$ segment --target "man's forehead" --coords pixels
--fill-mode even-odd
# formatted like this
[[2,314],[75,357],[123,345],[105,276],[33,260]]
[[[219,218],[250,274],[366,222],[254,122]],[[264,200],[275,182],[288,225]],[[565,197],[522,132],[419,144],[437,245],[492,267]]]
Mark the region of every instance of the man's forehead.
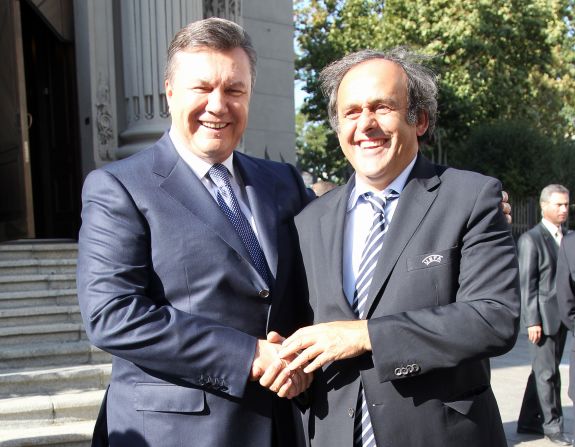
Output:
[[548,202],[548,203],[555,204],[559,204],[568,203],[569,201],[569,195],[566,193],[557,192],[553,192],[550,196]]
[[375,85],[389,91],[389,93],[400,96],[405,96],[407,92],[407,76],[403,68],[398,64],[392,61],[381,58],[374,58],[362,62],[352,67],[348,71],[343,77],[338,88],[338,95],[344,90],[360,94],[362,93],[366,97],[371,95],[380,96],[381,92],[370,91],[370,88]]

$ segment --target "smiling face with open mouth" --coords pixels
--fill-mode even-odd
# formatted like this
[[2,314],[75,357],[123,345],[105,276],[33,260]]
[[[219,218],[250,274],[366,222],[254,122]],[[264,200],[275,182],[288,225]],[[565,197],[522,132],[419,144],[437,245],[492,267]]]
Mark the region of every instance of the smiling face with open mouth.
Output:
[[409,124],[407,120],[407,76],[399,65],[384,59],[371,59],[355,66],[346,73],[339,86],[337,96],[338,134],[340,145],[346,157],[355,170],[357,176],[375,191],[383,190],[402,172],[416,155],[418,150],[418,136],[424,135],[428,123],[427,116],[420,116],[416,124]]
[[165,80],[166,94],[172,118],[172,125],[178,136],[191,152],[210,163],[222,162],[229,156],[238,144],[247,125],[251,87],[251,76],[248,56],[241,47],[226,51],[220,51],[207,48],[196,48],[190,51],[180,51],[176,56],[176,68],[171,79]]

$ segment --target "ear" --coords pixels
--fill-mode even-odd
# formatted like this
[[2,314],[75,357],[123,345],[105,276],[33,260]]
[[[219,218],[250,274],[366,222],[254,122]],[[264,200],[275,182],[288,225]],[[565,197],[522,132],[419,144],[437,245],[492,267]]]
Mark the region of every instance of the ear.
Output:
[[417,136],[420,137],[425,134],[428,128],[429,124],[429,118],[427,113],[425,112],[421,112],[418,117],[416,128]]
[[173,95],[173,89],[171,84],[169,80],[167,79],[166,79],[164,84],[165,86],[166,96],[168,100],[169,101]]

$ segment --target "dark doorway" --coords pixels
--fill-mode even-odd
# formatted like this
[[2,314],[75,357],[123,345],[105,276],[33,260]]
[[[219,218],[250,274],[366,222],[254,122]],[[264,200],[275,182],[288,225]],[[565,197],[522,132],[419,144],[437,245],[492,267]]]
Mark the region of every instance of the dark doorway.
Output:
[[71,238],[76,239],[80,223],[80,200],[81,178],[79,137],[77,118],[77,93],[76,88],[74,46],[72,42],[63,41],[58,36],[27,1],[21,1],[22,33],[26,84],[26,92],[29,117],[30,156],[31,162],[34,214],[36,238]]

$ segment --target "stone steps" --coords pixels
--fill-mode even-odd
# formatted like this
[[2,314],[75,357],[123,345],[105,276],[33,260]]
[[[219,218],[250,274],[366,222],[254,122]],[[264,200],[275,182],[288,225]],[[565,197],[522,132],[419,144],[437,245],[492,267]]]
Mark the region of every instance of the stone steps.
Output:
[[4,327],[0,327],[0,345],[4,346],[15,345],[19,345],[28,343],[65,342],[76,341],[87,338],[82,323],[53,323],[55,324],[32,325]]
[[103,364],[89,364],[76,366],[42,367],[0,371],[0,398],[14,397],[39,394],[53,394],[67,391],[90,390],[104,389],[108,384],[111,372],[111,364],[105,363]]
[[0,292],[0,309],[30,306],[55,305],[78,305],[77,292],[76,288],[70,288],[68,289],[40,290]]
[[2,275],[12,275],[45,274],[74,274],[76,270],[76,265],[77,263],[75,259],[26,259],[22,260],[8,260],[0,261],[0,271]]
[[56,243],[52,242],[44,243],[37,241],[30,242],[26,241],[17,241],[13,242],[0,244],[0,261],[13,260],[46,259],[77,259],[77,243]]
[[3,292],[30,291],[65,289],[71,289],[76,287],[75,280],[75,274],[31,274],[27,275],[0,275],[0,290]]
[[111,372],[111,356],[91,345],[85,334],[77,300],[75,278],[77,247],[76,243],[57,243],[53,241],[23,241],[16,243],[0,244],[0,447],[44,446],[49,447],[89,447],[94,424]]
[[95,364],[111,362],[111,356],[95,347],[90,344],[88,340],[83,339],[76,342],[53,342],[13,345],[4,347],[0,351],[0,365],[6,369],[27,368],[31,367],[72,365]]
[[61,323],[82,323],[79,305],[53,305],[49,306],[43,305],[41,306],[28,306],[24,307],[0,308],[0,328],[33,325],[41,325]]
[[94,426],[94,421],[85,421],[81,422],[76,422],[59,425],[53,425],[41,427],[10,429],[8,428],[4,429],[0,428],[0,447],[26,447],[39,446],[62,447],[89,447],[91,444],[91,439]]
[[14,428],[32,426],[38,427],[71,422],[80,422],[96,419],[105,390],[91,390],[69,393],[46,395],[39,395],[0,399],[0,428]]

